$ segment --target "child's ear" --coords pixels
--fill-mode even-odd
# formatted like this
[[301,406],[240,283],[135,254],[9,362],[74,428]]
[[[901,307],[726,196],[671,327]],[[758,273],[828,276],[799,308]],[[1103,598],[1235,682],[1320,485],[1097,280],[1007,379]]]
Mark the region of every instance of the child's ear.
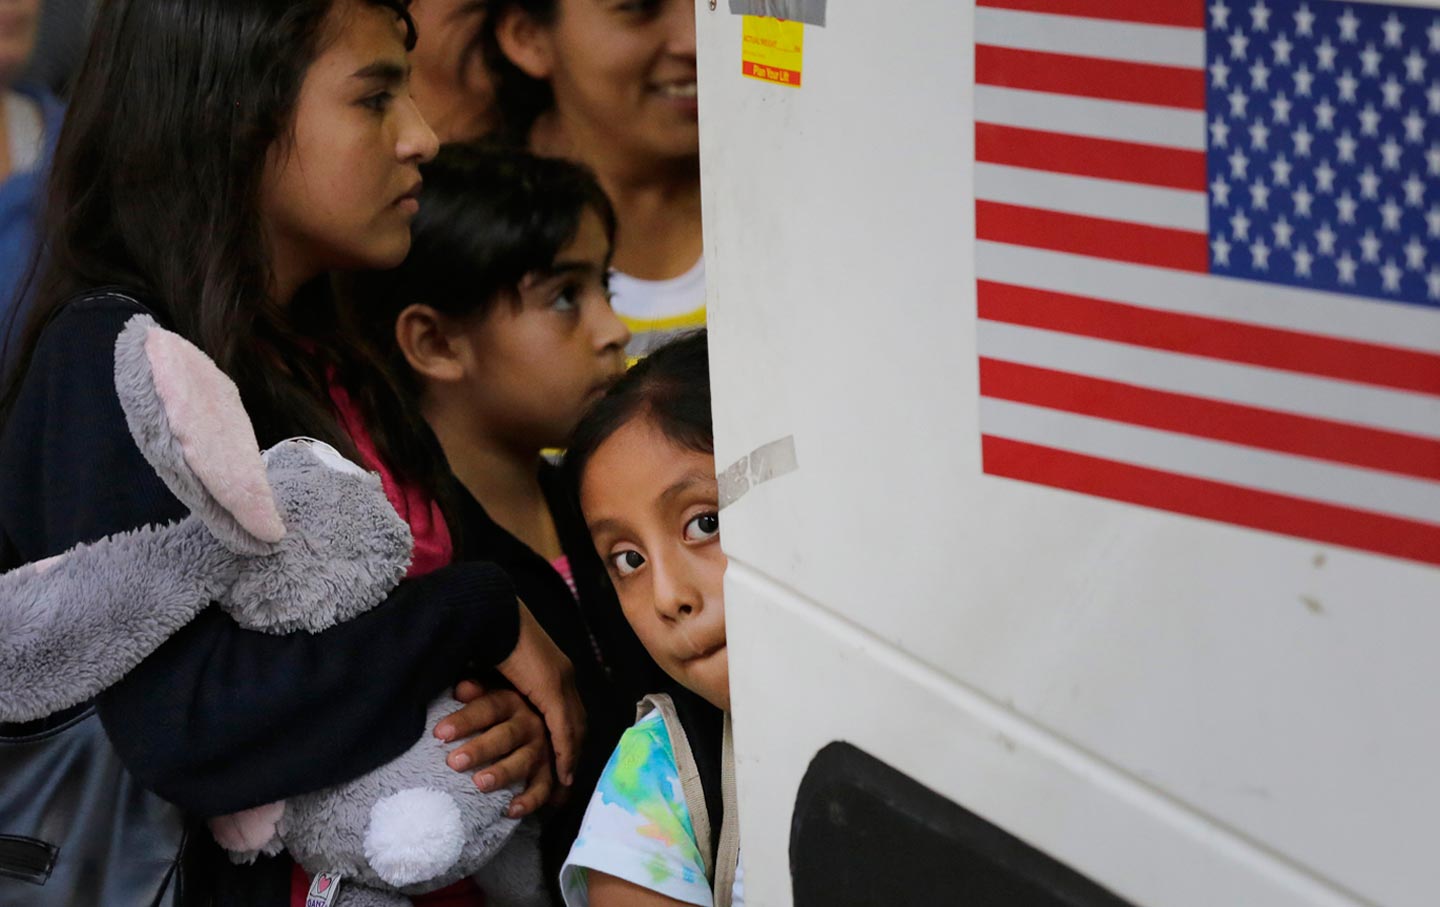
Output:
[[501,51],[514,65],[531,78],[547,81],[553,74],[555,57],[554,45],[548,28],[537,22],[528,14],[512,6],[503,13],[501,19],[496,25],[496,38]]
[[466,373],[465,352],[454,336],[453,321],[426,304],[413,304],[402,310],[396,320],[395,331],[397,345],[411,368],[425,381],[449,383],[463,379]]

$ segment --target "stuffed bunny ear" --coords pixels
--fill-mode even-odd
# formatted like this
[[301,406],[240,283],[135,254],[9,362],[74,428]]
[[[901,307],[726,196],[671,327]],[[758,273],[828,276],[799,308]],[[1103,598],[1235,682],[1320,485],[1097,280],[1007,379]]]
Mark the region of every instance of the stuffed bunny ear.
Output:
[[262,460],[252,424],[244,409],[236,386],[206,355],[182,337],[159,327],[149,316],[137,315],[129,321],[116,342],[115,367],[116,387],[131,433],[147,460],[168,486],[210,529],[223,544],[240,554],[269,554],[286,533]]

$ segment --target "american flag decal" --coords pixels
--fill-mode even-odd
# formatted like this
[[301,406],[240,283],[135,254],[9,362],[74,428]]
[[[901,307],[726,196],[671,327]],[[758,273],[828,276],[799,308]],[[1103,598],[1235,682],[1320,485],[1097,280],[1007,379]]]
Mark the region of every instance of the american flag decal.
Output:
[[985,473],[1440,566],[1440,10],[1327,0],[979,0],[976,15],[976,222],[982,442]]

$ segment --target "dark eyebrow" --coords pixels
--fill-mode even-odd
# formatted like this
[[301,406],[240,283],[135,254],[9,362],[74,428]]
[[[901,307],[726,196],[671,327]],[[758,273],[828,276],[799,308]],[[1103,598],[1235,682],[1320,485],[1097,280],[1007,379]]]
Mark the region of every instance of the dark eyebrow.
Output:
[[699,473],[690,473],[668,487],[659,497],[660,502],[667,504],[675,498],[700,485],[716,485],[716,477]]
[[351,78],[362,80],[373,80],[383,82],[387,85],[398,85],[407,82],[411,73],[409,64],[402,65],[391,61],[377,61],[362,68],[353,73]]

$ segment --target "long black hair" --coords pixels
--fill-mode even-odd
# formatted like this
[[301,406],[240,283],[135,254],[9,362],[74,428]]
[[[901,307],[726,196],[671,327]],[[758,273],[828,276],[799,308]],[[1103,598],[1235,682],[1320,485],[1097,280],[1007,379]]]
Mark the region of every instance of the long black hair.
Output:
[[[41,232],[33,306],[18,357],[0,401],[0,425],[5,421],[44,327],[69,300],[96,287],[119,286],[144,298],[176,331],[202,348],[237,384],[263,443],[300,429],[354,453],[326,401],[327,368],[347,373],[359,368],[333,330],[333,302],[318,282],[284,311],[267,301],[272,279],[261,228],[260,191],[267,155],[290,128],[305,73],[320,51],[329,12],[340,0],[102,0],[55,152]],[[407,29],[407,48],[416,40],[407,0],[360,0],[393,11]]]
[[553,24],[559,14],[559,0],[484,0],[486,8],[484,20],[466,55],[477,53],[481,55],[494,83],[495,96],[502,123],[500,135],[504,140],[520,145],[526,144],[530,130],[538,118],[554,106],[554,94],[550,82],[530,76],[513,63],[501,48],[498,37],[498,28],[509,15],[525,15],[539,25],[548,27]]
[[597,214],[612,247],[617,224],[610,201],[588,170],[570,161],[538,157],[522,150],[491,144],[446,144],[434,160],[421,166],[423,182],[420,212],[412,223],[412,245],[405,262],[391,271],[362,275],[346,293],[350,318],[411,397],[418,400],[421,387],[396,344],[395,325],[400,312],[411,304],[422,304],[455,319],[480,318],[498,304],[519,302],[518,287],[527,274],[546,271],[576,236],[585,212]]
[[664,436],[682,449],[713,455],[714,449],[707,332],[702,329],[684,335],[658,348],[637,364],[596,403],[580,421],[565,457],[565,466],[571,476],[574,488],[579,488],[585,466],[602,444],[628,423],[639,417],[649,418]]

